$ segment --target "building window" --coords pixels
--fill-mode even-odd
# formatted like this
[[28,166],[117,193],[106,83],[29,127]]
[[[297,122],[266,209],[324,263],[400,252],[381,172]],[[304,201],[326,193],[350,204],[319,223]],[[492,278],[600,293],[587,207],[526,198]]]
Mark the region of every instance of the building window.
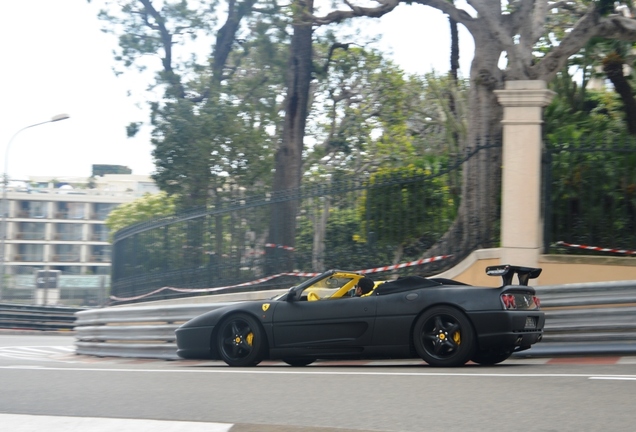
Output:
[[56,211],[54,217],[57,219],[67,219],[68,217],[68,203],[64,202],[58,202],[56,205]]
[[94,206],[94,219],[99,220],[105,220],[110,212],[117,206],[117,204],[95,203]]
[[82,241],[82,230],[83,226],[81,224],[63,223],[59,223],[55,225],[56,232],[55,235],[55,240],[68,241]]
[[38,201],[19,201],[19,217],[34,218],[47,218],[48,216],[47,212],[48,202]]
[[100,241],[105,242],[109,241],[109,231],[107,226],[105,225],[101,225],[93,224],[92,227],[92,233],[91,240],[94,241]]
[[20,222],[18,225],[18,232],[16,235],[16,239],[27,240],[45,240],[45,223],[35,222]]
[[75,203],[68,203],[68,215],[69,219],[84,219],[85,215],[85,204],[83,203],[79,203],[73,202]]
[[108,246],[102,245],[92,245],[91,248],[91,257],[90,261],[95,262],[111,262],[111,248],[109,244]]
[[44,245],[28,244],[19,244],[18,247],[18,253],[15,258],[16,261],[33,262],[43,261],[44,253]]
[[60,219],[85,219],[85,203],[77,202],[58,202],[56,211],[55,218]]
[[61,245],[54,245],[54,252],[53,261],[58,262],[80,262],[80,250],[79,245],[67,245],[63,244]]

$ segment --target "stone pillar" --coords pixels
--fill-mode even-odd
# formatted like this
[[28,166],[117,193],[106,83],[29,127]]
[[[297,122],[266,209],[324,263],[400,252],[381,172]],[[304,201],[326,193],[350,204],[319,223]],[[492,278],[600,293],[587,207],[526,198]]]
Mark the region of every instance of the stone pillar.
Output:
[[502,191],[501,242],[502,250],[501,263],[536,267],[541,252],[543,237],[543,216],[541,212],[541,174],[543,109],[553,98],[554,92],[547,89],[545,81],[508,81],[504,90],[495,91],[499,102],[504,108],[503,119]]

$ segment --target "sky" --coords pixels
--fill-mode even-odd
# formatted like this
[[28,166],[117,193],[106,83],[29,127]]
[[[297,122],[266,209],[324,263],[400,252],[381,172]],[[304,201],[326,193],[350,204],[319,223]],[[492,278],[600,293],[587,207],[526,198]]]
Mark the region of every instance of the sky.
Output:
[[[93,0],[91,4],[84,0],[5,0],[0,3],[0,44],[2,59],[0,70],[0,157],[2,171],[6,170],[11,179],[25,179],[29,176],[48,176],[59,179],[66,177],[90,177],[92,164],[111,164],[129,166],[134,174],[151,174],[154,170],[149,126],[145,126],[135,138],[127,138],[125,127],[132,122],[149,122],[144,90],[150,83],[147,78],[131,71],[117,78],[113,72],[116,37],[101,32],[102,24],[97,17],[100,0]],[[434,70],[442,72],[448,71],[450,44],[447,18],[435,10],[418,5],[402,5],[381,19],[360,21],[364,31],[382,33],[381,47],[407,72],[422,74]],[[473,50],[472,39],[460,25],[461,74],[467,77]],[[59,114],[67,114],[69,119],[23,129],[28,126],[47,121]]]

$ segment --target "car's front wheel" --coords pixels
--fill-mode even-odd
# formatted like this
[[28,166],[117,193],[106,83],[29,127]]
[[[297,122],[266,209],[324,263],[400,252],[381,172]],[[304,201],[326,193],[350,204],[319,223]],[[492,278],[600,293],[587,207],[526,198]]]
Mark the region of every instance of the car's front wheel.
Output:
[[446,306],[438,306],[430,309],[421,315],[415,323],[413,334],[414,347],[418,355],[431,366],[448,367],[454,367],[463,365],[471,359],[476,347],[474,330],[468,318],[460,311],[454,308]]
[[265,356],[266,348],[265,334],[257,320],[250,315],[246,314],[235,314],[223,321],[220,326],[217,339],[217,347],[221,357],[229,366],[245,367],[246,366],[254,366],[261,362]]

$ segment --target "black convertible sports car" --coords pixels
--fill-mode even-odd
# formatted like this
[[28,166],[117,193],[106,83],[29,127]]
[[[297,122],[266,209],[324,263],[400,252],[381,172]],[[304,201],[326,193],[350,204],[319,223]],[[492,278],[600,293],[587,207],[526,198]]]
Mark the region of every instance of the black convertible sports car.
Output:
[[[524,350],[541,340],[545,319],[534,290],[527,281],[540,275],[542,269],[503,265],[486,268],[486,274],[503,277],[503,286],[497,288],[472,286],[447,279],[411,276],[385,282],[376,282],[373,291],[363,297],[352,297],[352,291],[363,275],[351,272],[331,270],[293,287],[286,293],[268,300],[240,302],[212,310],[185,323],[176,330],[178,356],[188,359],[221,359],[231,366],[253,366],[265,359],[280,359],[293,366],[305,366],[319,359],[354,359],[421,358],[432,366],[450,367],[463,365],[469,361],[489,365],[502,362],[514,352]],[[519,285],[511,285],[515,273],[519,281]]]

